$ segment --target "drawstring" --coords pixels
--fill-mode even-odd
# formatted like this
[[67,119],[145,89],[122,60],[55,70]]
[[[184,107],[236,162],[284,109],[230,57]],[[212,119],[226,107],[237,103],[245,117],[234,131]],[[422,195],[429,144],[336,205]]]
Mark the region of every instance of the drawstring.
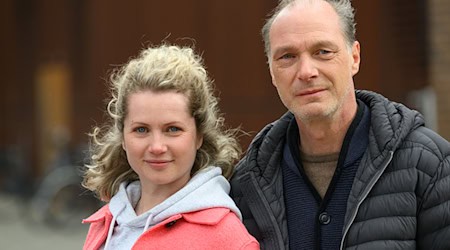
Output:
[[[104,250],[108,250],[108,248],[110,241],[112,237],[113,232],[115,225],[116,220],[116,216],[113,216],[111,223],[110,222],[107,238],[104,246]],[[146,223],[144,229],[142,233],[143,233],[148,230],[149,226],[150,228],[150,223],[152,220],[153,216],[154,215],[150,213],[150,214],[147,218]],[[120,209],[123,210],[124,208]],[[121,212],[117,213],[120,214],[120,213]]]
[[[116,215],[113,215],[113,217],[111,223],[110,222],[107,238],[104,246],[104,250],[107,250],[108,248],[108,246],[112,237],[112,236],[114,229],[116,221]],[[121,213],[125,208],[125,206],[124,206],[118,211],[117,215]]]
[[[104,246],[104,250],[108,250],[109,245],[111,240],[115,225],[116,220],[116,216],[113,216],[111,223],[110,222],[107,238]],[[153,218],[153,214],[151,212],[147,218],[145,226],[143,232],[147,231]],[[116,214],[120,214],[121,212],[121,211],[125,209],[125,207],[121,207],[123,208]]]
[[154,214],[150,213],[146,221],[146,223],[144,229],[142,233],[143,233],[148,230],[149,226],[150,226],[150,222],[151,222],[153,218],[153,215]]
[[107,250],[108,248],[109,243],[112,236],[113,231],[115,226],[116,218],[114,215],[110,224],[107,237],[106,242],[104,248],[104,250]]

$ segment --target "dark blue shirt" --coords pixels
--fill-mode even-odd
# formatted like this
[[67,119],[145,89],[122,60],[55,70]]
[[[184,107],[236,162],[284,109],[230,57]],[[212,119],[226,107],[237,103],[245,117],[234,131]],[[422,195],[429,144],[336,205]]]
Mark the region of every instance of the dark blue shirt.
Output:
[[370,123],[370,112],[363,102],[358,102],[358,109],[355,117],[346,134],[340,153],[335,173],[332,179],[324,198],[322,199],[311,183],[303,170],[300,157],[299,142],[300,139],[297,125],[294,118],[289,126],[283,154],[282,165],[284,184],[284,195],[286,206],[287,221],[289,234],[289,241],[290,249],[339,249],[340,244],[342,237],[342,233],[347,201],[358,166],[368,144],[368,134]]

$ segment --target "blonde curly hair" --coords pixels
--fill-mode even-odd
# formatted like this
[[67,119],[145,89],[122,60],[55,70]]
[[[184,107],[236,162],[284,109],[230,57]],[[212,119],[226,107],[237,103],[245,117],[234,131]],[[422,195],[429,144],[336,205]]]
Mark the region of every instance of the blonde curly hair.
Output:
[[174,45],[163,44],[147,48],[141,51],[139,57],[130,60],[127,64],[113,72],[110,77],[112,96],[106,108],[110,118],[108,123],[101,127],[95,127],[89,135],[91,139],[90,148],[90,162],[85,167],[83,186],[92,191],[103,201],[109,201],[118,190],[120,182],[137,180],[138,176],[132,169],[127,160],[126,154],[122,148],[124,120],[127,115],[127,101],[130,94],[148,90],[160,92],[173,91],[186,95],[189,100],[189,109],[195,120],[198,133],[203,136],[203,144],[197,152],[191,175],[208,166],[213,165],[221,167],[225,177],[229,178],[232,174],[235,161],[239,159],[242,151],[236,137],[239,129],[225,129],[223,116],[219,113],[218,100],[213,93],[213,81],[209,78],[201,57],[197,55],[191,47],[183,47]]

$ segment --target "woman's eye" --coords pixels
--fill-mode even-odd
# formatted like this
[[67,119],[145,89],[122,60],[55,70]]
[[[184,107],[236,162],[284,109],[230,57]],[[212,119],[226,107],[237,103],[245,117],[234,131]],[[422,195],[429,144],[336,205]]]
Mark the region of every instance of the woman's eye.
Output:
[[168,132],[177,132],[181,130],[181,129],[177,127],[172,126],[168,128]]
[[144,127],[139,127],[134,130],[138,133],[146,133],[148,130]]

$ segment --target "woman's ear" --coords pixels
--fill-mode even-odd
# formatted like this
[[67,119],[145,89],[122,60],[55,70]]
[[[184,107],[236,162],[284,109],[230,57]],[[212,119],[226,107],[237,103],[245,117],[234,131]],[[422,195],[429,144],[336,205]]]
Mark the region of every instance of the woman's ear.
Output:
[[197,139],[196,146],[197,150],[200,149],[201,145],[202,147],[203,139],[203,135],[199,135]]

